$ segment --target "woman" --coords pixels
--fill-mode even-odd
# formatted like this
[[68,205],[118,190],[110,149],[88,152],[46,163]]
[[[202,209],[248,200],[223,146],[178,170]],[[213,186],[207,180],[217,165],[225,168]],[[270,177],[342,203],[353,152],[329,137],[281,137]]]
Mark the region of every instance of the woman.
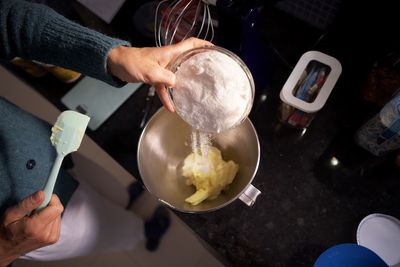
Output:
[[[54,194],[48,207],[37,213],[26,216],[43,202],[44,196],[41,190],[49,174],[55,154],[48,137],[50,132],[49,125],[18,108],[4,99],[0,98],[0,214],[2,216],[0,230],[0,267],[6,266],[22,255],[26,258],[38,260],[53,260],[79,256],[101,249],[123,249],[133,245],[144,236],[151,240],[162,236],[167,227],[151,229],[155,222],[145,224],[133,214],[108,204],[92,191],[75,180],[63,171],[59,175]],[[106,82],[114,86],[121,86],[128,82],[142,82],[154,85],[163,104],[170,111],[174,111],[166,93],[165,86],[174,86],[176,76],[166,68],[167,64],[182,52],[192,48],[211,44],[205,41],[193,38],[174,45],[157,48],[131,48],[129,42],[109,37],[72,22],[45,6],[18,0],[0,0],[0,59],[8,60],[17,57],[34,60],[71,69]],[[119,219],[109,220],[112,216],[102,214],[103,210],[95,205],[100,201],[111,209]],[[103,232],[106,228],[111,228],[107,236]],[[131,240],[121,241],[121,235]],[[95,231],[96,227],[102,231],[101,235]],[[109,240],[100,240],[102,234]],[[116,224],[125,221],[123,226]]]

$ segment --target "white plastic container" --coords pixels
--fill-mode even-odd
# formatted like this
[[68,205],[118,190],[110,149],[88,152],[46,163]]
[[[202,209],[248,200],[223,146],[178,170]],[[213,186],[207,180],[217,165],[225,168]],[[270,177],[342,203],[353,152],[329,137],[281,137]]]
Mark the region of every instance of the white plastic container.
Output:
[[390,101],[373,117],[362,126],[357,132],[355,138],[358,144],[365,149],[376,156],[380,156],[400,148],[400,90],[399,88]]
[[390,266],[400,266],[400,222],[397,218],[385,214],[375,213],[367,216],[359,223],[357,230],[357,236],[356,236],[358,245],[361,245],[368,248],[374,252],[386,262]]
[[309,51],[302,55],[291,74],[284,85],[280,93],[280,97],[282,101],[280,108],[280,112],[279,116],[281,121],[290,125],[296,128],[304,128],[308,127],[318,111],[324,106],[340,75],[342,70],[340,62],[336,59],[323,53],[316,51]]

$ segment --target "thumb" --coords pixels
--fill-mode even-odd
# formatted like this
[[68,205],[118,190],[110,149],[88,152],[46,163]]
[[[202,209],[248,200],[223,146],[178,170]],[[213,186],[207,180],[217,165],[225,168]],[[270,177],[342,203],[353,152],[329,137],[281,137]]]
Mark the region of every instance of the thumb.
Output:
[[44,200],[44,192],[42,191],[38,191],[33,194],[25,198],[15,206],[9,208],[5,213],[4,225],[8,225],[23,218],[24,217],[29,213],[35,209],[39,207]]

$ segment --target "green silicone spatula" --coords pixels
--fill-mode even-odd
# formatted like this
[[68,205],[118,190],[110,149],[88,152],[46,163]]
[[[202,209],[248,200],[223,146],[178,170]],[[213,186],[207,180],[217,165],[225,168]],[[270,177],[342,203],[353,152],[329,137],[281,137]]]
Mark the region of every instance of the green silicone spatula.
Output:
[[57,152],[57,156],[54,163],[52,168],[48,179],[44,188],[45,200],[37,210],[38,211],[42,210],[43,208],[47,206],[51,198],[53,191],[62,162],[65,156],[68,154],[78,150],[84,135],[86,129],[90,119],[89,117],[80,113],[73,111],[69,110],[61,113],[58,118],[51,130],[52,132],[50,139],[52,144],[55,148]]

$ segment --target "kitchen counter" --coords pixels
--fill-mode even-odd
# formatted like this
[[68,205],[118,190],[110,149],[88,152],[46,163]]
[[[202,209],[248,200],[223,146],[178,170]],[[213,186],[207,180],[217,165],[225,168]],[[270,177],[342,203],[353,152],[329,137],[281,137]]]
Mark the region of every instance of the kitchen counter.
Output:
[[[213,248],[226,262],[229,266],[312,266],[318,255],[331,246],[341,243],[355,243],[357,226],[361,219],[371,213],[384,213],[400,218],[400,180],[399,170],[394,163],[394,153],[379,157],[372,156],[354,143],[354,134],[364,121],[378,111],[378,107],[364,101],[360,95],[360,89],[365,77],[365,68],[354,68],[368,61],[364,57],[355,55],[350,61],[347,56],[353,51],[344,51],[338,43],[325,40],[312,48],[337,57],[343,64],[343,73],[324,108],[320,111],[306,131],[294,129],[280,123],[278,119],[279,93],[291,70],[287,65],[294,65],[301,54],[309,50],[309,43],[301,42],[293,49],[289,48],[300,26],[304,34],[316,37],[315,31],[291,18],[271,14],[266,21],[272,25],[268,34],[274,42],[274,48],[281,54],[271,53],[272,70],[268,72],[269,78],[265,86],[257,89],[254,105],[249,117],[254,124],[260,140],[261,156],[259,168],[253,183],[262,193],[252,207],[248,207],[238,200],[220,210],[203,214],[176,213],[193,231]],[[148,87],[144,86],[136,92],[96,131],[88,130],[87,134],[135,177],[139,177],[136,159],[136,149],[141,132],[139,128]],[[36,79],[28,76],[15,67],[7,65],[10,70],[30,84],[60,109],[66,109],[59,100],[72,86],[63,84],[51,77]],[[152,115],[161,105],[157,98],[151,110]],[[336,157],[338,164],[332,164],[331,159]],[[284,53],[287,63],[280,60]],[[289,29],[293,34],[281,33]],[[281,25],[274,28],[274,23]]]

